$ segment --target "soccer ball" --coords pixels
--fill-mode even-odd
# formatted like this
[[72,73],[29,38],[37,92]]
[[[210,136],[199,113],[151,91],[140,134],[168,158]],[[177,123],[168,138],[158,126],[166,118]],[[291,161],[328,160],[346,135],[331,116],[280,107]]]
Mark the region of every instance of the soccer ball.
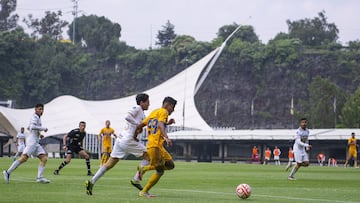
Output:
[[236,192],[237,196],[241,198],[242,199],[248,199],[246,198],[250,197],[252,190],[250,186],[247,184],[243,183],[239,185],[236,188]]

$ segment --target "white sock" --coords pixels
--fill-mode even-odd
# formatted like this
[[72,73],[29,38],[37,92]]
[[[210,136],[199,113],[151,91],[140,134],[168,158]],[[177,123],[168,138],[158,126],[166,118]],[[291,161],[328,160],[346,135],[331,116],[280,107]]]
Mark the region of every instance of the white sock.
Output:
[[97,180],[103,176],[107,170],[107,169],[103,164],[98,170],[94,176],[92,177],[91,181],[94,185],[95,184]]
[[38,168],[38,174],[37,178],[42,178],[43,176],[43,174],[45,167],[41,165],[39,165]]
[[[147,165],[149,165],[150,161],[149,163],[149,160],[145,160],[143,159],[140,164],[141,167],[143,167]],[[136,172],[134,178],[135,181],[140,181],[139,174],[140,173]]]
[[149,160],[142,160],[141,163],[141,167],[145,167],[143,166],[149,165],[150,161],[149,163]]
[[289,176],[293,177],[296,172],[297,172],[296,165],[292,168],[290,175],[289,173]]
[[15,160],[17,161],[14,161],[10,167],[9,168],[8,170],[7,168],[7,173],[9,174],[13,171],[21,164],[19,160]]

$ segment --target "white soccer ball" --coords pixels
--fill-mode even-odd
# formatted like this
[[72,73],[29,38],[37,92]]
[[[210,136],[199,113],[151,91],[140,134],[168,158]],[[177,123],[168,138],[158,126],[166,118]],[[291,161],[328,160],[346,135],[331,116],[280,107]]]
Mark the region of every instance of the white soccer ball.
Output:
[[250,186],[247,184],[243,183],[239,185],[236,188],[236,192],[237,196],[241,198],[242,199],[246,199],[250,197],[252,190]]

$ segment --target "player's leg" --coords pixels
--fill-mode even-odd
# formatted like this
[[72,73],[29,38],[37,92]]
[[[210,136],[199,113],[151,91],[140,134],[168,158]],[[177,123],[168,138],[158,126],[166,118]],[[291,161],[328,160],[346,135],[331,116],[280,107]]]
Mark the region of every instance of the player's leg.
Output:
[[296,162],[296,163],[292,169],[288,177],[289,180],[295,180],[294,174],[295,176],[295,174],[301,166],[304,160],[304,157],[306,153],[296,150],[294,150],[294,158]]
[[345,162],[344,167],[346,168],[347,167],[352,155],[352,153],[350,149],[348,152],[348,155]]
[[87,175],[89,176],[93,176],[92,172],[91,172],[90,157],[86,151],[81,148],[81,150],[77,153],[84,158],[86,163],[87,171]]
[[36,149],[32,145],[25,148],[24,151],[19,159],[14,161],[7,170],[4,170],[3,172],[5,183],[9,183],[10,178],[10,174],[23,163],[27,161],[29,157],[30,154]]
[[53,174],[55,175],[59,175],[59,171],[63,168],[68,164],[71,162],[72,154],[72,152],[73,154],[72,149],[68,149],[66,153],[66,156],[64,161],[60,164],[56,170],[54,170]]
[[167,170],[171,170],[175,168],[175,165],[171,155],[168,152],[165,148],[161,147],[160,146],[160,150],[162,155],[165,162],[165,168],[163,169]]
[[85,184],[86,192],[88,195],[92,195],[92,189],[94,185],[105,173],[116,165],[120,159],[120,158],[115,157],[111,156],[107,162],[103,165],[102,165],[91,179],[86,181]]
[[357,152],[358,151],[354,150],[353,149],[352,156],[354,160],[354,167],[357,168],[358,167],[357,160]]
[[111,145],[110,145],[107,143],[103,143],[103,151],[101,159],[101,165],[104,165],[108,160],[110,156],[111,150]]
[[164,160],[161,153],[159,148],[155,147],[153,148],[149,148],[147,152],[149,156],[150,160],[150,165],[151,165],[155,166],[156,170],[157,171],[153,174],[151,176],[143,189],[139,192],[139,196],[144,197],[154,197],[153,195],[149,194],[149,190],[158,182],[162,175],[163,175],[165,166],[164,165]]
[[50,183],[50,180],[47,179],[43,177],[44,169],[45,171],[45,166],[47,162],[47,156],[41,146],[39,146],[39,153],[37,157],[39,158],[40,162],[39,167],[38,165],[38,169],[37,182],[40,183]]

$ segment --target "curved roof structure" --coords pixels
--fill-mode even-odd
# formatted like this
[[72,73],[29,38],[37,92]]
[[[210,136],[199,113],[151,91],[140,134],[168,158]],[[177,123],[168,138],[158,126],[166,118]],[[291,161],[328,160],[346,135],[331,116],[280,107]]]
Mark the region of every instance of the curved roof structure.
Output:
[[[89,101],[80,99],[69,95],[65,95],[56,98],[44,106],[44,114],[42,118],[42,124],[50,130],[44,136],[64,134],[77,127],[80,121],[86,121],[87,125],[86,129],[87,133],[98,134],[101,128],[105,127],[105,121],[110,119],[112,128],[118,133],[125,124],[124,116],[129,109],[136,104],[135,95],[130,96],[123,98],[110,100],[96,101]],[[210,126],[208,125],[197,111],[194,100],[194,92],[196,84],[203,70],[216,53],[218,49],[216,49],[183,71],[174,76],[165,82],[144,92],[150,95],[150,105],[149,110],[144,114],[148,114],[155,109],[161,107],[162,103],[164,97],[169,96],[173,97],[178,101],[174,111],[170,117],[175,119],[175,126],[194,129],[205,130],[211,130]],[[30,118],[34,110],[33,108],[27,109],[13,109],[4,107],[0,107],[0,126],[11,135],[15,136],[21,127],[27,127]]]

